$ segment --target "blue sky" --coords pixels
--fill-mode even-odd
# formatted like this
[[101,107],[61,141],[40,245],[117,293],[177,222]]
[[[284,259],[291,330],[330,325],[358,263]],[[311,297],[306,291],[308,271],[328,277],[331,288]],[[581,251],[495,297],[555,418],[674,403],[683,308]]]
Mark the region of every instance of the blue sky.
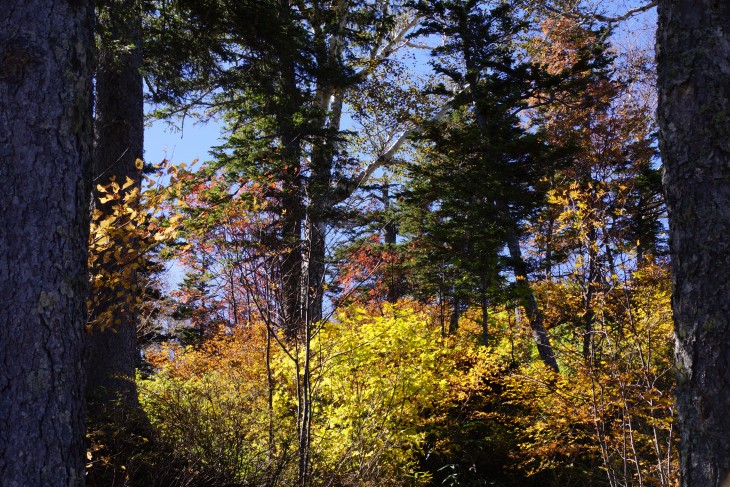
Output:
[[160,162],[164,157],[176,164],[184,162],[189,163],[196,159],[203,161],[209,157],[208,153],[211,147],[219,143],[220,125],[214,122],[209,122],[205,124],[186,122],[182,130],[171,127],[167,122],[155,121],[145,128],[145,150],[144,157],[146,162],[154,164]]

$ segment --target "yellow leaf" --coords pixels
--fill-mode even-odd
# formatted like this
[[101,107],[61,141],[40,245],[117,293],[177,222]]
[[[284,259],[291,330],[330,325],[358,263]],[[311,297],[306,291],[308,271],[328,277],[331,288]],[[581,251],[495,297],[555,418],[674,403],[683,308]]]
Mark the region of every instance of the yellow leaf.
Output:
[[142,159],[138,158],[137,158],[135,162],[135,166],[137,170],[142,170],[143,166],[144,166],[144,162]]
[[[123,190],[126,189],[136,183],[135,182],[135,181],[129,177],[127,175],[125,183],[123,184],[121,189]],[[140,160],[138,159],[137,161],[139,162]]]

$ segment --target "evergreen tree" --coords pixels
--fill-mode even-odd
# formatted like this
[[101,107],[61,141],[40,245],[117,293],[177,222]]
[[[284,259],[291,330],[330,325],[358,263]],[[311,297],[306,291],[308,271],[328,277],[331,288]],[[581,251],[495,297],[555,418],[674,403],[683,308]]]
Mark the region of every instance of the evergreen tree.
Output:
[[673,306],[676,332],[677,406],[681,431],[681,470],[683,486],[727,486],[730,482],[730,437],[723,433],[730,430],[730,398],[724,386],[730,381],[728,362],[730,355],[730,313],[727,305],[730,294],[730,274],[728,270],[728,239],[724,237],[730,233],[730,208],[728,139],[730,120],[728,116],[729,92],[727,60],[730,56],[730,41],[727,26],[730,21],[730,5],[726,2],[675,0],[659,0],[659,26],[657,40],[660,146],[665,168],[664,182],[669,218],[673,287]]
[[4,4],[0,25],[0,128],[0,176],[7,186],[0,200],[0,362],[3,368],[0,380],[0,480],[3,485],[60,487],[84,485],[84,390],[83,343],[88,285],[87,256],[89,229],[89,179],[92,151],[92,68],[93,10],[88,2],[13,0]]
[[[483,304],[489,283],[495,283],[499,274],[498,255],[502,247],[507,246],[509,253],[508,265],[513,269],[516,292],[527,313],[541,359],[556,371],[558,367],[535,297],[528,280],[529,268],[520,251],[521,222],[536,209],[544,195],[541,182],[559,160],[558,155],[547,147],[537,131],[525,129],[519,116],[528,105],[528,98],[539,88],[555,81],[535,65],[515,60],[514,38],[527,25],[518,19],[516,9],[510,5],[479,1],[457,2],[420,2],[416,6],[424,16],[423,26],[416,34],[425,36],[440,35],[446,40],[435,52],[434,70],[446,79],[435,91],[444,94],[456,92],[451,103],[455,113],[448,122],[439,123],[425,131],[423,138],[433,144],[428,150],[438,155],[423,167],[414,168],[413,175],[423,180],[412,187],[427,198],[420,206],[432,205],[437,212],[428,227],[446,235],[434,235],[453,251],[449,260],[451,266],[460,261],[466,263],[456,267],[461,275],[473,274],[471,280],[480,284]],[[454,311],[458,314],[460,296],[464,291],[454,287],[452,296]],[[429,186],[433,188],[430,202],[427,194]]]
[[[116,182],[121,187],[118,195],[122,198],[141,189],[144,122],[142,78],[142,10],[138,0],[110,1],[97,3],[97,60],[95,90],[95,148],[93,169],[94,191],[93,225],[114,217],[114,205],[118,202],[99,189]],[[119,400],[129,407],[138,403],[134,380],[137,353],[136,332],[139,319],[136,307],[139,297],[121,300],[119,295],[138,292],[137,283],[119,279],[117,285],[105,289],[105,296],[95,296],[87,347],[88,387],[91,396],[90,413],[98,418],[108,417],[109,411],[103,411],[103,404]],[[125,263],[119,251],[119,261],[112,259],[101,265],[113,275]],[[135,242],[115,242],[120,249]]]

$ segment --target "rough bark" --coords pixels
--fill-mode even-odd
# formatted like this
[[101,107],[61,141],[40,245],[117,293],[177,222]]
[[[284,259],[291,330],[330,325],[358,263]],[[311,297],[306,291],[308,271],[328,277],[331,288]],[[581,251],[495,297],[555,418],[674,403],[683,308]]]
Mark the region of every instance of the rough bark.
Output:
[[57,486],[84,485],[83,334],[86,316],[89,168],[91,156],[91,52],[93,13],[89,3],[54,0],[11,0],[3,3],[0,18],[0,179],[5,186],[0,199],[0,407],[0,480],[6,486]]
[[660,146],[665,169],[664,184],[669,215],[677,364],[677,406],[681,436],[680,450],[682,486],[709,487],[730,485],[730,369],[730,207],[730,2],[723,0],[663,0],[659,2],[659,27],[657,43],[659,102],[658,119],[661,131]]
[[[136,182],[124,192],[139,188],[142,173],[136,166],[136,161],[143,158],[143,135],[144,131],[143,106],[141,32],[141,12],[136,0],[111,0],[103,3],[108,12],[99,22],[103,40],[99,50],[96,78],[96,101],[93,175],[95,187],[109,184],[113,178],[121,184],[129,177]],[[136,328],[138,318],[133,301],[120,302],[116,297],[117,291],[130,292],[124,289],[111,291],[111,298],[101,305],[114,306],[114,316],[120,323],[104,330],[92,329],[88,337],[87,364],[87,389],[95,400],[90,403],[90,407],[119,399],[131,407],[137,403],[135,382]],[[101,210],[101,220],[114,211],[110,203],[103,204],[98,200],[105,195],[94,188],[95,207]],[[113,261],[106,265],[114,266],[119,265]],[[126,49],[119,49],[117,45],[123,45]]]

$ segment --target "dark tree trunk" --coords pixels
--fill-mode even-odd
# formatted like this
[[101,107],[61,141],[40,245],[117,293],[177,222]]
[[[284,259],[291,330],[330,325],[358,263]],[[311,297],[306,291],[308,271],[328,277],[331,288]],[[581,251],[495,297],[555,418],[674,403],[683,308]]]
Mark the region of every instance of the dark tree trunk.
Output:
[[459,324],[459,320],[461,315],[461,297],[454,293],[452,300],[452,311],[449,324],[448,335],[455,335],[458,331]]
[[657,44],[659,102],[658,119],[661,130],[660,147],[665,167],[664,184],[669,215],[677,362],[677,405],[681,437],[680,449],[682,485],[689,487],[713,487],[730,485],[730,275],[730,81],[730,2],[723,0],[660,0],[659,5],[659,26]]
[[0,18],[0,179],[5,186],[0,199],[0,403],[0,484],[11,486],[61,486],[84,485],[83,336],[86,321],[89,170],[92,149],[91,128],[91,56],[93,13],[89,3],[46,0],[12,0],[3,3]]
[[281,258],[280,275],[282,293],[281,300],[281,309],[282,321],[280,325],[289,339],[295,338],[302,328],[303,319],[302,272],[302,219],[304,212],[301,191],[301,186],[299,156],[299,148],[295,136],[289,136],[288,127],[285,127],[286,135],[282,137],[283,151],[283,157],[290,162],[289,168],[283,176],[285,193],[282,199],[282,207],[285,211],[282,216],[281,243],[283,250]]
[[[142,175],[135,162],[143,157],[143,108],[141,32],[141,13],[137,0],[107,0],[102,4],[105,14],[99,20],[102,42],[99,51],[96,79],[96,100],[94,161],[93,168],[94,186],[109,184],[113,178],[121,185],[128,177],[136,182],[123,193],[139,188]],[[129,406],[137,405],[137,397],[134,379],[135,373],[137,312],[134,300],[118,301],[117,292],[128,293],[135,288],[134,283],[122,283],[119,289],[110,290],[110,298],[100,306],[113,306],[115,319],[120,320],[119,324],[104,330],[92,329],[88,337],[87,364],[87,388],[94,400],[90,402],[90,413],[94,412],[95,406],[119,399]],[[101,220],[114,212],[110,203],[104,204],[98,200],[105,195],[94,189],[95,207],[101,211]],[[111,271],[120,264],[112,260],[108,265]],[[96,313],[103,313],[104,309],[97,309]],[[119,246],[130,243],[119,242]],[[121,44],[126,49],[118,49]]]
[[488,279],[483,276],[481,280],[480,302],[481,308],[481,322],[482,332],[481,341],[484,346],[488,346],[490,340],[489,325],[488,321],[489,317],[489,304],[488,283]]
[[520,303],[525,310],[540,357],[544,364],[553,369],[554,371],[559,372],[559,367],[547,332],[544,326],[544,321],[542,313],[538,306],[536,298],[529,281],[527,269],[527,265],[523,259],[518,238],[515,234],[510,232],[507,236],[507,245],[512,263],[514,275],[517,285],[520,298]]
[[306,245],[307,283],[302,292],[307,294],[307,315],[305,320],[308,325],[316,323],[323,319],[323,301],[326,266],[326,237],[328,226],[327,219],[320,212],[325,209],[327,201],[323,199],[318,201],[311,207],[306,226],[305,245]]
[[[281,240],[284,249],[282,259],[280,274],[282,294],[281,299],[282,314],[283,321],[281,325],[288,339],[294,339],[302,332],[305,310],[304,305],[305,295],[303,289],[305,281],[303,271],[303,251],[302,232],[305,215],[303,185],[301,174],[302,139],[300,129],[293,122],[303,103],[297,82],[296,62],[292,51],[286,50],[281,53],[277,83],[281,93],[281,112],[278,118],[281,143],[280,157],[283,162],[282,178],[283,182]],[[284,26],[290,21],[291,11],[291,4],[289,0],[279,0],[279,15]]]

